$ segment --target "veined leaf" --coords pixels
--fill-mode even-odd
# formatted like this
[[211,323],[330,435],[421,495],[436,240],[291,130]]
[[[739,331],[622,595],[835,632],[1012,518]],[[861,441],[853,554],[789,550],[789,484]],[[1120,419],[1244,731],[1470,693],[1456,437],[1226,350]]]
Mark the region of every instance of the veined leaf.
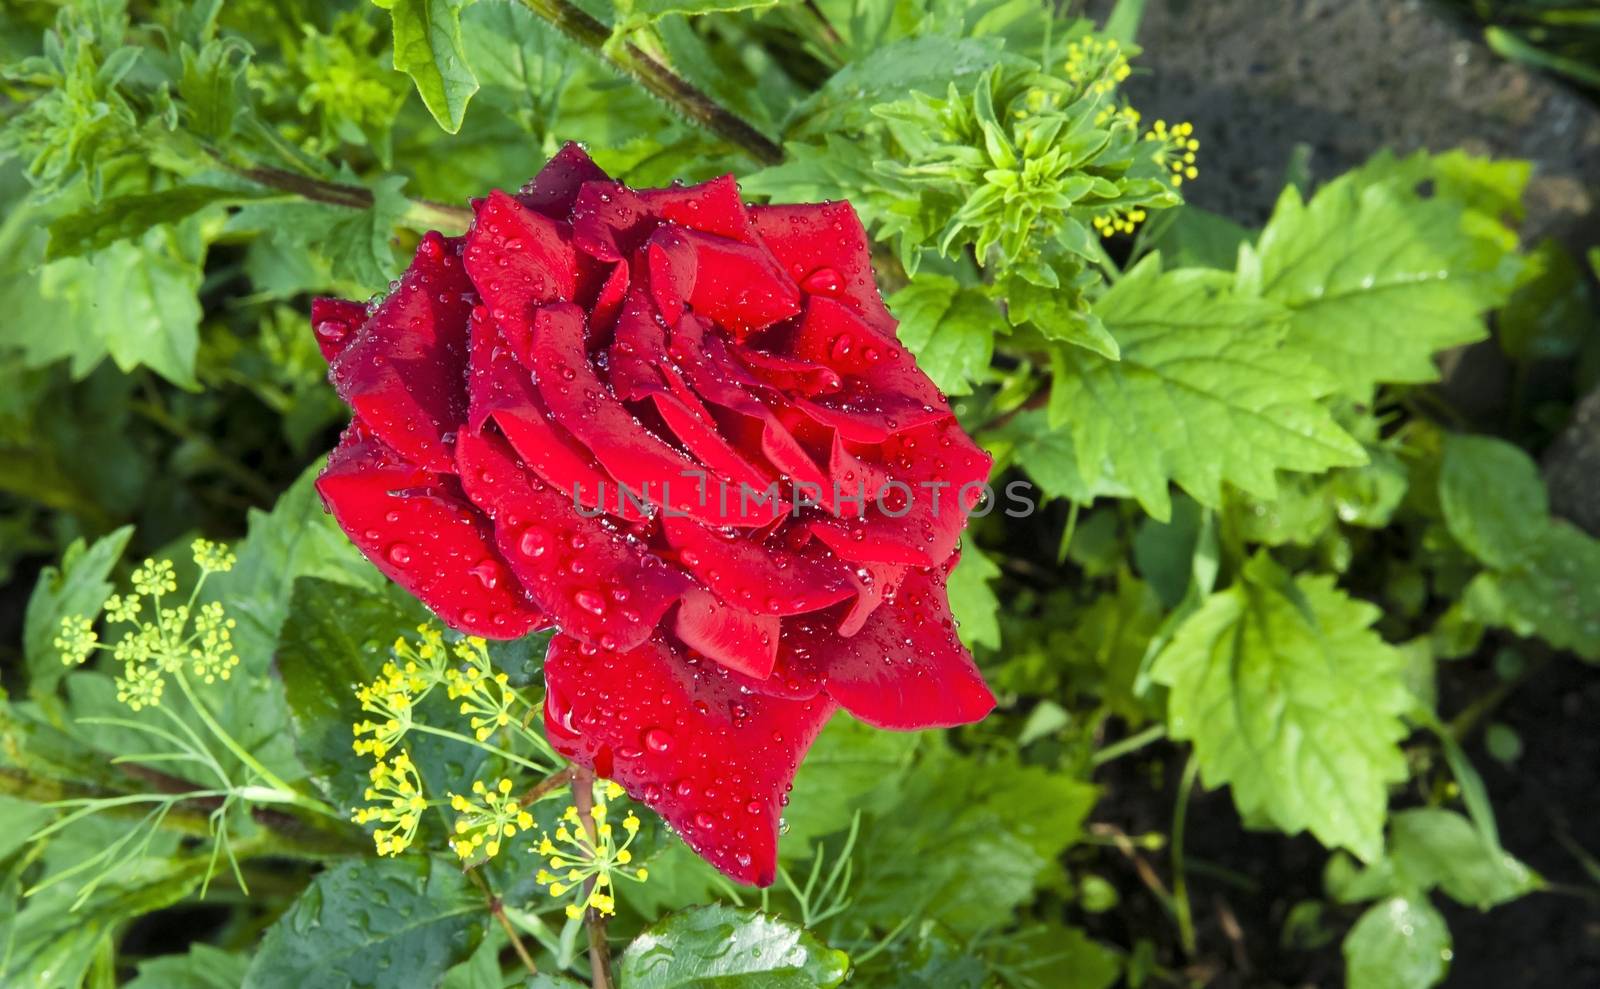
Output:
[[1302,577],[1292,581],[1265,557],[1257,557],[1234,586],[1211,595],[1182,625],[1155,661],[1151,676],[1169,687],[1169,731],[1174,738],[1192,741],[1206,786],[1229,785],[1242,816],[1267,820],[1287,834],[1308,830],[1328,847],[1344,847],[1368,861],[1381,856],[1388,786],[1406,778],[1407,766],[1397,743],[1407,734],[1401,716],[1413,703],[1405,684],[1406,657],[1371,630],[1379,609],[1344,595],[1327,576]]
[[1438,377],[1432,358],[1436,351],[1482,339],[1488,334],[1481,315],[1507,298],[1517,263],[1493,237],[1473,235],[1464,227],[1461,204],[1442,198],[1423,199],[1396,182],[1363,185],[1356,176],[1345,176],[1322,187],[1307,204],[1293,185],[1285,189],[1257,243],[1241,249],[1237,279],[1239,292],[1283,303],[1292,313],[1288,344],[1330,372],[1342,393],[1364,401],[1378,382],[1422,383]]
[[447,969],[469,956],[482,936],[486,904],[456,865],[440,857],[410,855],[399,858],[346,859],[316,877],[312,884],[267,931],[243,983],[244,989],[344,989],[351,986],[394,989],[436,984]]
[[737,986],[759,986],[763,989],[829,989],[842,983],[849,967],[845,953],[830,949],[810,933],[778,917],[748,909],[711,905],[691,908],[665,918],[639,935],[623,954],[618,968],[622,983],[630,989],[730,989]]
[[1216,273],[1198,269],[1160,273],[1159,257],[1151,254],[1101,297],[1094,311],[1121,346],[1121,361],[1111,361],[1073,346],[1054,353],[1055,378],[1049,404],[1050,424],[1070,431],[1081,477],[1108,476],[1126,486],[1152,516],[1164,520],[1170,515],[1169,481],[1175,481],[1205,506],[1219,506],[1223,481],[1266,500],[1277,495],[1276,470],[1317,471],[1365,463],[1367,454],[1318,401],[1333,385],[1311,354],[1283,345],[1283,308],[1274,303],[1235,294]]
[[1404,885],[1424,890],[1438,887],[1459,903],[1484,909],[1515,899],[1544,885],[1538,876],[1501,848],[1489,846],[1480,832],[1462,815],[1439,808],[1417,808],[1396,814],[1391,824],[1390,853],[1396,874]]
[[1451,435],[1446,438],[1438,491],[1445,520],[1451,535],[1476,557],[1493,566],[1510,566],[1525,558],[1528,546],[1548,524],[1548,506],[1545,487],[1532,460],[1513,444],[1486,436]]
[[775,6],[779,0],[617,0],[616,7],[620,17],[634,16],[652,22],[666,16],[675,14],[691,16],[762,9]]
[[990,366],[995,334],[1007,332],[1007,324],[993,303],[978,290],[962,287],[953,277],[923,274],[886,300],[900,321],[898,339],[916,355],[918,365],[944,392],[954,395],[970,394],[972,381],[980,379]]
[[989,584],[1000,572],[999,568],[968,539],[963,539],[960,559],[947,581],[951,610],[958,624],[958,633],[963,643],[970,647],[980,645],[992,649],[999,648],[1001,641],[998,617],[1000,604]]
[[463,47],[460,19],[462,0],[373,0],[376,6],[390,11],[394,46],[394,68],[410,76],[429,111],[442,128],[452,134],[459,132],[469,100],[479,87]]
[[204,185],[186,185],[155,192],[108,198],[57,218],[49,225],[50,237],[46,254],[47,260],[78,256],[104,248],[117,241],[139,237],[154,226],[178,221],[212,204],[245,200],[277,194],[264,190],[243,190]]

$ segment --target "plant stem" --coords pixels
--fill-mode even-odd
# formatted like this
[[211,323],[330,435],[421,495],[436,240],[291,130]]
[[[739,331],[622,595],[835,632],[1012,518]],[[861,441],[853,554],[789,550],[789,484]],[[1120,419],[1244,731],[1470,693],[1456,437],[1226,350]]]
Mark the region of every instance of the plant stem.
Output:
[[[589,947],[592,989],[614,989],[610,951],[607,941],[605,916],[595,908],[586,908],[585,917]],[[571,778],[574,803],[591,847],[598,848],[598,840],[592,815],[594,774],[590,769],[573,765]],[[584,885],[585,902],[592,889],[595,881],[592,876]]]
[[1166,737],[1166,729],[1164,725],[1157,724],[1136,734],[1100,749],[1090,759],[1091,765],[1097,767],[1145,747]]
[[1191,957],[1196,953],[1197,943],[1188,894],[1184,854],[1184,833],[1188,806],[1199,771],[1198,761],[1192,754],[1186,764],[1180,784],[1173,818],[1171,856],[1173,871],[1173,907],[1182,945],[1186,955]]
[[521,807],[526,808],[549,793],[571,782],[573,769],[569,767],[552,774],[536,784],[517,799],[517,803]]
[[237,758],[271,787],[283,792],[287,803],[338,820],[344,820],[333,808],[319,800],[305,796],[270,770],[236,740],[215,720],[191,686],[185,673],[181,668],[175,672],[175,678],[185,696],[206,728]]
[[463,734],[446,729],[442,729],[428,725],[414,722],[411,726],[412,730],[454,740],[476,747],[538,773],[544,774],[550,772],[550,767],[539,764],[501,748],[482,742]]
[[506,915],[501,899],[475,868],[466,872],[470,880],[479,887],[487,899],[490,912],[494,916],[505,932],[513,949],[531,976],[539,975],[535,962],[523,943],[519,934]]
[[[354,209],[369,209],[375,202],[372,191],[362,186],[337,183],[273,167],[231,168],[238,175],[264,186],[295,194],[312,201]],[[401,217],[401,223],[417,229],[439,229],[444,232],[458,233],[466,230],[473,220],[472,210],[421,199],[412,199]]]
[[608,44],[612,39],[612,30],[568,0],[520,0],[525,6],[567,37],[636,82],[689,120],[743,150],[759,163],[770,166],[783,160],[783,151],[780,146],[677,74],[660,61],[630,42]]

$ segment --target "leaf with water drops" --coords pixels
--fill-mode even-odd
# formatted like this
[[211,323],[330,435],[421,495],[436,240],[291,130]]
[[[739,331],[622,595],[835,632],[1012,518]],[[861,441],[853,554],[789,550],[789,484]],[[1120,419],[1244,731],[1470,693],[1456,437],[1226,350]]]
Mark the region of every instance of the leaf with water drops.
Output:
[[638,936],[623,953],[619,968],[622,985],[630,989],[830,989],[843,981],[850,966],[845,953],[829,948],[814,935],[778,917],[748,909],[713,905],[697,907],[670,915]]

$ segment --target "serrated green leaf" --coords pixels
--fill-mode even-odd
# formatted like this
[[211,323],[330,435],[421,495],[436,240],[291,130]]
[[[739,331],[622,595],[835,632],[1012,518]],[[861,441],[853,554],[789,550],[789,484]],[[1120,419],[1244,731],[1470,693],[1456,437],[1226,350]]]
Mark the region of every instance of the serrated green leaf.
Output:
[[1368,861],[1381,856],[1389,785],[1405,779],[1408,767],[1397,743],[1407,734],[1402,716],[1414,704],[1405,685],[1406,657],[1371,630],[1379,609],[1341,593],[1330,576],[1305,576],[1291,581],[1264,557],[1256,558],[1236,585],[1211,595],[1182,625],[1154,662],[1151,677],[1169,687],[1169,731],[1173,738],[1192,741],[1206,786],[1229,785],[1242,816],[1268,821],[1290,835],[1307,829],[1329,848],[1344,847]]
[[962,642],[970,648],[980,646],[992,649],[998,649],[1001,643],[998,616],[1000,604],[989,584],[1000,575],[1000,569],[968,539],[963,539],[959,563],[951,572],[947,583],[951,611],[958,624],[958,633]]
[[1006,299],[1008,317],[1013,324],[1032,323],[1044,339],[1072,344],[1114,361],[1120,359],[1120,348],[1115,338],[1109,333],[1098,315],[1071,305],[1072,293],[1035,285],[1023,278],[1007,279]]
[[1390,853],[1398,880],[1407,887],[1425,891],[1438,887],[1458,902],[1484,910],[1517,898],[1542,886],[1539,877],[1514,857],[1497,847],[1490,847],[1470,821],[1458,813],[1438,808],[1419,808],[1396,813],[1390,825]]
[[436,984],[448,968],[469,956],[481,937],[487,914],[486,902],[454,863],[441,857],[410,855],[400,858],[345,859],[317,876],[310,886],[266,932],[243,983],[243,989],[346,989],[355,985],[376,989],[401,989]]
[[1446,437],[1438,484],[1439,499],[1447,527],[1453,537],[1478,558],[1493,566],[1513,566],[1525,557],[1528,547],[1548,525],[1548,507],[1545,486],[1533,461],[1516,446],[1491,437],[1454,434]]
[[780,856],[804,858],[815,840],[848,827],[854,813],[865,806],[872,793],[894,788],[900,777],[909,770],[918,747],[917,735],[879,731],[839,712],[827,723],[798,769],[789,805],[784,810],[784,820],[788,827],[780,844]]
[[956,38],[932,35],[902,40],[873,49],[866,57],[852,62],[836,73],[815,94],[794,109],[786,133],[793,138],[821,135],[860,126],[871,118],[872,106],[904,97],[908,91],[942,96],[951,85],[966,86],[998,64],[1016,64],[1024,60],[1003,53],[1002,45],[994,38]]
[[1292,312],[1288,342],[1295,352],[1309,356],[1331,374],[1341,392],[1363,402],[1379,382],[1412,383],[1433,381],[1439,376],[1431,358],[1436,351],[1485,338],[1487,331],[1481,314],[1506,300],[1516,263],[1495,240],[1470,234],[1463,226],[1461,205],[1445,199],[1423,199],[1395,183],[1361,184],[1355,175],[1328,182],[1307,204],[1293,186],[1285,189],[1255,246],[1241,250],[1237,284],[1241,293],[1280,302]]
[[668,916],[639,935],[622,954],[619,966],[620,983],[630,989],[830,989],[842,982],[849,969],[848,956],[823,944],[816,936],[780,918],[748,909],[712,905],[696,907]]
[[407,208],[407,199],[400,191],[405,185],[405,177],[396,176],[380,180],[373,189],[374,203],[370,208],[343,211],[328,225],[326,237],[318,246],[330,261],[334,276],[377,289],[399,274],[391,242],[394,227]]
[[1359,919],[1343,942],[1343,954],[1347,965],[1346,986],[1350,989],[1427,989],[1443,980],[1449,965],[1451,939],[1444,918],[1422,897],[1395,896],[1371,906]]
[[360,805],[371,759],[353,753],[351,725],[357,709],[352,686],[368,680],[382,663],[396,637],[413,633],[417,625],[427,620],[428,613],[408,595],[392,587],[373,592],[308,576],[293,581],[294,588],[276,657],[293,728],[296,752],[316,783],[334,805],[343,808]]
[[1049,422],[1070,429],[1082,477],[1106,474],[1129,489],[1151,515],[1164,520],[1170,512],[1169,482],[1176,482],[1205,506],[1218,507],[1224,481],[1266,500],[1277,496],[1276,470],[1318,471],[1366,462],[1365,449],[1337,425],[1319,400],[1332,386],[1311,355],[1281,345],[1284,311],[1274,303],[1236,295],[1212,272],[1185,269],[1161,274],[1159,258],[1152,255],[1122,277],[1096,305],[1095,311],[1121,345],[1122,360],[1113,362],[1074,347],[1057,350]]
[[989,366],[996,334],[1003,333],[1009,328],[993,303],[978,290],[963,287],[953,278],[940,275],[922,274],[886,300],[900,322],[898,339],[916,355],[918,365],[946,394],[969,395],[973,381],[981,380]]
[[393,68],[410,76],[429,111],[442,129],[452,134],[459,132],[469,100],[479,87],[463,47],[460,19],[463,0],[372,0],[376,5],[390,12],[394,47]]
[[1160,252],[1174,268],[1203,267],[1230,270],[1235,266],[1240,245],[1251,241],[1251,232],[1228,217],[1186,204],[1159,215],[1148,224],[1143,235],[1147,239],[1149,249]]
[[107,580],[113,568],[121,557],[133,532],[133,526],[125,526],[98,540],[89,548],[82,539],[74,541],[65,552],[59,567],[49,566],[42,571],[27,604],[24,620],[23,649],[29,672],[29,691],[36,696],[51,693],[67,669],[53,644],[63,617],[96,615],[115,587]]

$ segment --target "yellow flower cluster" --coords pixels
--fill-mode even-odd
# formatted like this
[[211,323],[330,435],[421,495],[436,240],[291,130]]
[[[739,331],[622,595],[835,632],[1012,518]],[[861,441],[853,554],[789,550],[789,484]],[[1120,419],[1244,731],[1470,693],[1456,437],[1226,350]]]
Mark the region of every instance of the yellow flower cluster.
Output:
[[375,822],[387,825],[373,832],[376,849],[379,855],[396,856],[409,847],[414,839],[421,815],[428,805],[424,797],[420,775],[407,754],[401,751],[387,762],[378,761],[369,772],[370,784],[364,795],[370,806],[356,809],[351,816],[355,822],[364,825]]
[[502,778],[492,788],[479,781],[473,781],[472,791],[476,799],[453,793],[449,795],[450,807],[460,815],[455,822],[450,846],[464,862],[481,853],[488,859],[499,855],[502,840],[534,827],[534,817],[510,797],[514,784],[509,778]]
[[181,673],[186,665],[207,683],[228,679],[241,660],[234,652],[231,631],[237,625],[220,602],[209,602],[194,610],[202,586],[209,575],[228,571],[235,564],[234,554],[224,545],[197,538],[191,547],[200,575],[185,604],[165,606],[164,597],[177,591],[176,569],[171,561],[147,559],[131,574],[132,593],[113,595],[105,601],[104,615],[109,624],[132,626],[111,644],[102,643],[94,628],[94,616],[65,616],[54,643],[66,665],[81,665],[97,650],[107,650],[123,666],[115,681],[118,700],[135,711],[160,704],[167,676]]
[[486,643],[482,638],[468,637],[456,643],[454,651],[465,666],[449,670],[446,674],[447,696],[460,701],[459,712],[470,717],[470,724],[478,741],[486,741],[498,730],[512,724],[511,709],[519,701],[510,689],[508,675],[494,673],[488,657]]
[[1182,187],[1183,181],[1197,179],[1196,154],[1201,144],[1193,136],[1193,125],[1184,121],[1169,128],[1164,120],[1157,120],[1150,131],[1145,136],[1146,140],[1159,142],[1165,145],[1165,150],[1157,154],[1157,160],[1166,166],[1171,173],[1170,180],[1174,188]]
[[607,801],[621,796],[624,790],[613,781],[603,781],[597,789],[587,822],[583,821],[576,807],[567,808],[552,840],[549,835],[543,837],[537,850],[547,861],[547,868],[541,868],[534,877],[556,899],[576,890],[579,895],[565,907],[567,915],[576,920],[588,907],[608,916],[615,912],[614,877],[637,882],[647,881],[648,871],[643,866],[631,867],[633,856],[629,849],[640,827],[640,820],[629,810],[621,823],[626,836],[619,846],[608,818]]
[[1131,75],[1131,67],[1117,40],[1086,36],[1070,43],[1067,48],[1064,69],[1067,80],[1091,93],[1104,95],[1110,93]]

